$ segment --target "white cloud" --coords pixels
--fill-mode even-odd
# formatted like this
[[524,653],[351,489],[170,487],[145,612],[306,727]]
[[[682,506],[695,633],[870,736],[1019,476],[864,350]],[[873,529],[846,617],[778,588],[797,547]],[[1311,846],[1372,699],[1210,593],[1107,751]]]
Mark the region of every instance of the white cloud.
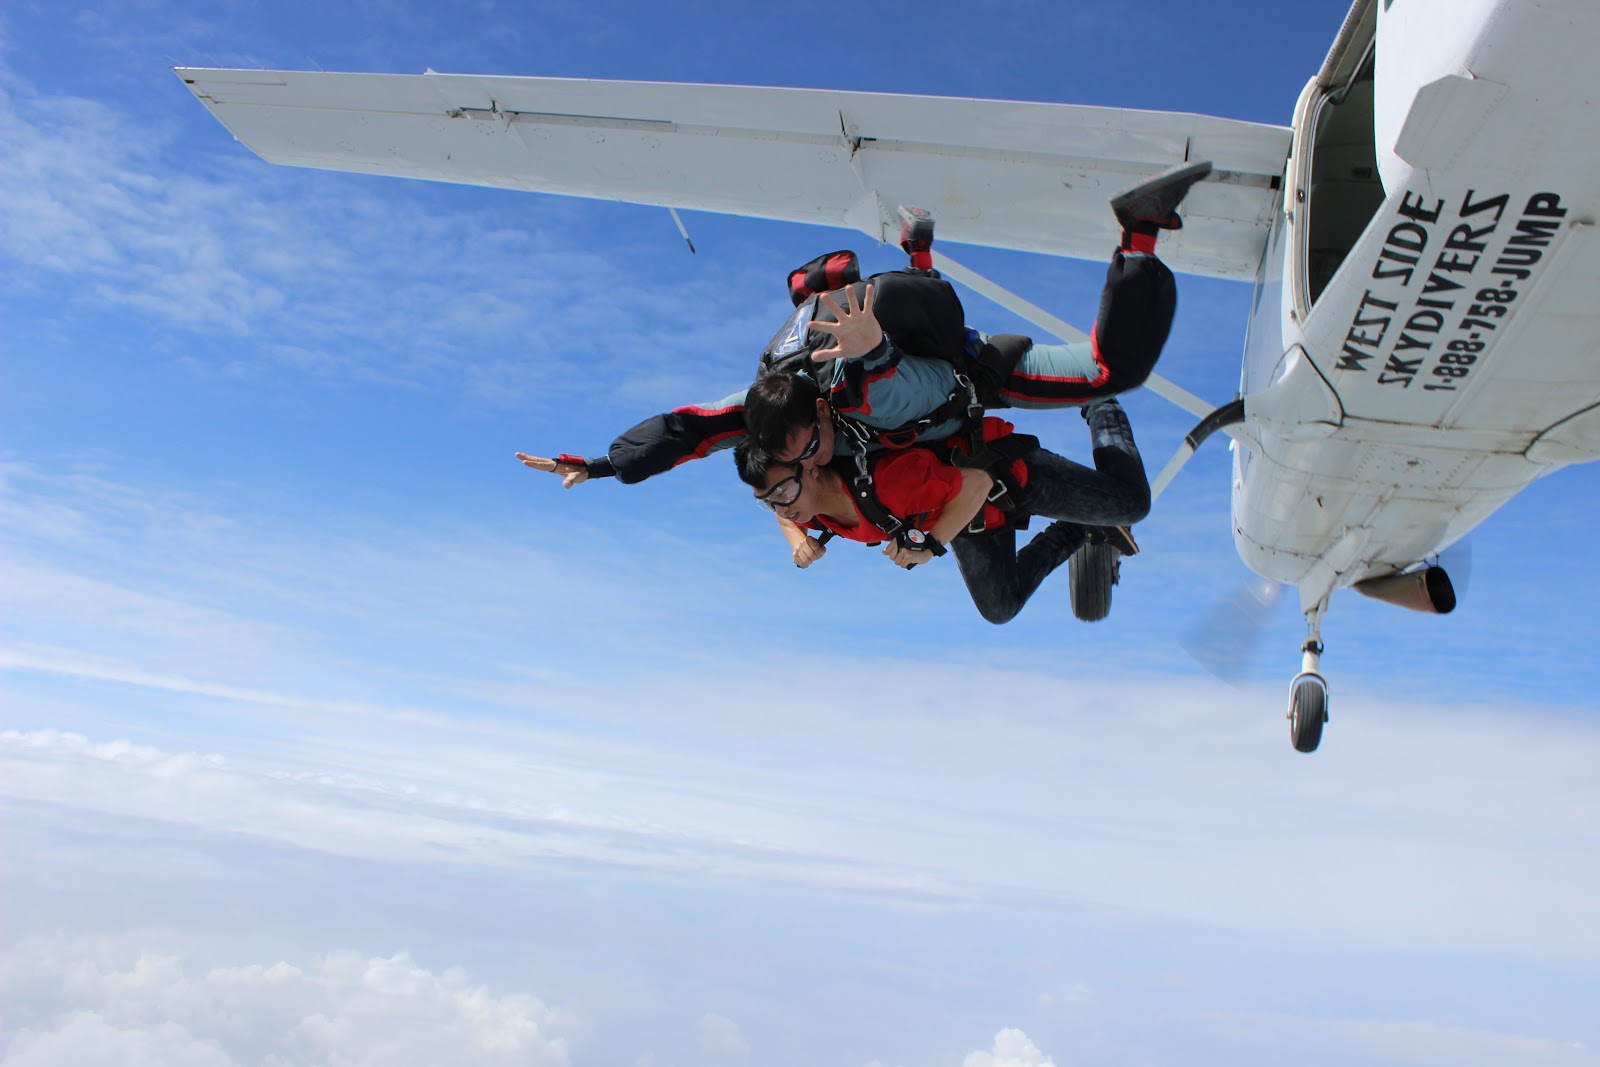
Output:
[[147,1026],[116,1027],[94,1012],[73,1012],[37,1028],[26,1028],[8,1035],[0,1029],[0,1040],[9,1039],[0,1050],[0,1063],[8,1067],[244,1067],[210,1041],[198,1038],[177,1024],[162,1022]]
[[1055,1067],[1053,1060],[1038,1049],[1021,1029],[1007,1028],[996,1033],[992,1049],[988,1051],[975,1051],[966,1056],[962,1067]]
[[707,1012],[699,1021],[701,1047],[708,1054],[719,1057],[742,1057],[750,1051],[737,1023],[724,1016]]
[[459,968],[436,973],[414,964],[404,952],[388,957],[365,957],[353,951],[332,951],[304,968],[287,963],[192,969],[175,957],[144,954],[124,969],[95,953],[70,955],[30,945],[10,954],[2,973],[9,1000],[17,1004],[24,989],[31,1017],[20,1021],[12,1010],[0,1030],[0,1064],[17,1065],[171,1064],[180,1067],[317,1063],[338,1067],[380,1063],[394,1067],[448,1063],[516,1064],[520,1067],[564,1067],[569,1061],[564,1018],[531,995],[496,993],[472,982]]

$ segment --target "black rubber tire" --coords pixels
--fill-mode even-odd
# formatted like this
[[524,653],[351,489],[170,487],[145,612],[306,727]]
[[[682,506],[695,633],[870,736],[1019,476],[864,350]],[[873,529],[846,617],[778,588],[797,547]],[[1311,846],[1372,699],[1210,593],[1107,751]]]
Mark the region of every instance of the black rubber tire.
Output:
[[1085,543],[1068,560],[1071,603],[1074,616],[1081,621],[1096,622],[1105,619],[1111,610],[1113,586],[1118,582],[1121,552],[1109,543]]
[[1296,751],[1309,754],[1318,748],[1327,716],[1327,691],[1324,685],[1311,678],[1304,678],[1296,683],[1292,691],[1290,713],[1291,741]]

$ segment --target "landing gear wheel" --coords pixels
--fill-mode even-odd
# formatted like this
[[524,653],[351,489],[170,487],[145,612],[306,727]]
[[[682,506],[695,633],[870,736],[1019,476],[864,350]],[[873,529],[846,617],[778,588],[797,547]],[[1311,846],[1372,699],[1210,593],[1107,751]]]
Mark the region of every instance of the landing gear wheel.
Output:
[[1121,552],[1108,542],[1083,544],[1069,559],[1068,564],[1071,602],[1073,613],[1078,620],[1095,623],[1106,618],[1111,610],[1112,589],[1118,582]]
[[1291,740],[1294,748],[1299,752],[1308,753],[1315,751],[1319,746],[1324,724],[1328,718],[1328,690],[1326,682],[1318,673],[1303,673],[1292,681],[1290,706],[1288,714],[1291,726]]

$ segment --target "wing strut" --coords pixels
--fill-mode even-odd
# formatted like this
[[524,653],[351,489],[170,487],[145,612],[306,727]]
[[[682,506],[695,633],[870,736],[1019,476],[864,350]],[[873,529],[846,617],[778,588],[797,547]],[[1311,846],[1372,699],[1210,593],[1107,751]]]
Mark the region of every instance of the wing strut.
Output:
[[[958,281],[1029,322],[1067,342],[1088,341],[1088,335],[1048,312],[1004,288],[986,277],[958,263],[936,249],[932,254],[938,271]],[[1212,413],[1213,407],[1200,398],[1159,375],[1152,373],[1144,384],[1153,392],[1193,415],[1204,418]]]
[[[1244,413],[1243,400],[1236,400],[1216,409],[1200,398],[1153,372],[1144,384],[1154,392],[1184,410],[1200,417],[1201,421],[1185,438],[1174,455],[1152,485],[1152,502],[1160,495],[1205,439],[1215,432],[1242,421]],[[1067,342],[1087,341],[1088,335],[1045,310],[1006,289],[985,276],[960,264],[938,250],[932,252],[935,265],[940,272],[972,289],[1029,322]]]

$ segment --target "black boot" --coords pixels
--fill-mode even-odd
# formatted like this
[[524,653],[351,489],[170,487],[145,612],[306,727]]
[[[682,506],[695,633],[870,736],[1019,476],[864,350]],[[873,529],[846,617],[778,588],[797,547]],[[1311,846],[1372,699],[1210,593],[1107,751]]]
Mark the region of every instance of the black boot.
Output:
[[1125,233],[1153,233],[1158,229],[1174,230],[1182,228],[1182,221],[1176,210],[1192,186],[1212,172],[1213,164],[1207,161],[1182,165],[1165,171],[1112,199],[1111,204],[1114,214]]

